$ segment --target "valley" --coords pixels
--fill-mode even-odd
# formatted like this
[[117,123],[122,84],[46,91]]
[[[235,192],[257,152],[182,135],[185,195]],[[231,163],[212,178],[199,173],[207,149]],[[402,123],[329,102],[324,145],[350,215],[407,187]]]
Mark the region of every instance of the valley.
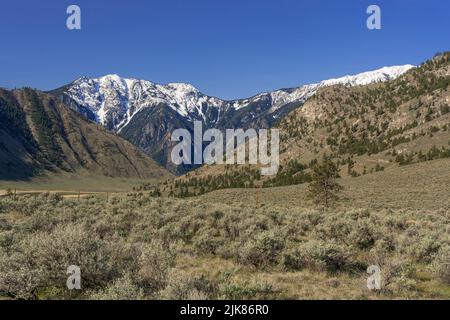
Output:
[[[28,88],[0,91],[0,299],[175,299],[190,300],[221,299],[450,299],[450,53],[440,54],[418,66],[395,67],[268,94],[232,103],[205,96],[193,87],[182,84],[162,85],[110,76],[98,79],[80,79],[71,85],[48,93]],[[280,130],[280,167],[276,176],[263,176],[258,165],[206,165],[198,167],[179,167],[166,162],[171,149],[170,133],[176,128],[192,134],[196,118],[207,128],[275,128]],[[66,289],[67,267],[75,263],[82,269],[83,289],[72,293]],[[378,291],[367,288],[367,267],[375,265],[381,269],[382,285]],[[284,111],[272,117],[278,106]],[[74,103],[81,98],[89,104]]]

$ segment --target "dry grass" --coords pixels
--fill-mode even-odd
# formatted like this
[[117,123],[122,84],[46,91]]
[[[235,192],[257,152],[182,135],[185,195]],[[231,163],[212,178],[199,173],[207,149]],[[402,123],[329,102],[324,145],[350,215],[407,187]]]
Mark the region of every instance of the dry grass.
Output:
[[[314,209],[305,198],[305,185],[256,190],[246,189],[224,190],[189,199],[154,198],[144,193],[111,195],[108,202],[104,196],[89,196],[79,200],[59,197],[55,195],[0,197],[0,277],[21,277],[14,268],[19,262],[32,276],[29,285],[40,287],[37,297],[42,299],[71,298],[220,299],[450,299],[450,286],[444,282],[446,275],[436,273],[435,264],[446,260],[450,243],[449,177],[448,170],[450,163],[448,159],[407,166],[357,178],[344,178],[339,181],[346,187],[344,198],[335,210],[324,212]],[[68,252],[64,259],[79,259],[73,245],[86,254],[87,274],[95,275],[106,266],[98,282],[93,282],[77,296],[68,295],[64,288],[65,260],[46,259],[47,255],[59,257],[62,252]],[[366,286],[366,266],[379,263],[386,274],[386,287],[380,292],[369,291]],[[13,291],[20,297],[34,297],[20,287]],[[62,270],[57,283],[46,270]],[[156,270],[160,273],[156,287],[149,271]],[[168,251],[177,255],[173,263],[169,261]],[[106,257],[107,261],[98,261],[99,257]],[[66,237],[74,238],[67,243]]]
[[35,177],[30,180],[0,180],[0,192],[5,192],[6,189],[17,189],[18,191],[31,192],[35,191],[42,192],[57,192],[66,193],[64,192],[77,193],[80,191],[83,193],[110,192],[127,192],[131,191],[133,187],[143,183],[154,183],[156,184],[161,180],[157,179],[151,180],[123,178],[115,178],[90,174],[87,172],[79,172],[81,173],[72,174],[68,173],[48,174]]
[[[390,167],[383,171],[355,178],[345,177],[339,181],[345,188],[339,207],[346,208],[397,209],[426,210],[450,210],[450,159],[442,159],[401,167]],[[203,201],[215,203],[238,204],[247,207],[255,207],[259,205],[284,208],[308,208],[312,206],[306,198],[307,184],[291,186],[257,189],[232,189],[215,191],[204,195],[200,197]]]

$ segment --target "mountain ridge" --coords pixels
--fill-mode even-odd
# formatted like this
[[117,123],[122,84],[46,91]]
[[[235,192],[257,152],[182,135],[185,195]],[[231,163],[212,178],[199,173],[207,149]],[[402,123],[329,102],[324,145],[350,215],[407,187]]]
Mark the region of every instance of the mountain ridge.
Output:
[[[133,95],[131,91],[136,91],[140,85],[143,90],[155,89],[159,91],[156,96],[150,97],[157,103],[160,99],[167,104],[181,115],[187,117],[191,120],[198,120],[190,117],[193,111],[197,110],[200,116],[205,116],[199,108],[199,103],[208,102],[215,108],[225,108],[230,107],[237,110],[247,107],[250,102],[260,99],[265,96],[270,95],[273,101],[272,112],[283,105],[309,97],[320,87],[338,84],[349,85],[364,85],[376,82],[392,80],[414,67],[413,65],[405,65],[385,67],[352,75],[324,80],[318,83],[307,84],[296,87],[280,89],[258,93],[248,98],[236,99],[222,99],[218,97],[205,94],[190,83],[176,82],[161,84],[142,79],[120,77],[116,74],[110,74],[96,78],[82,77],[77,79],[68,85],[69,89],[65,92],[81,106],[89,108],[96,116],[97,122],[107,125],[105,105],[109,97],[105,97],[105,90],[112,89],[124,90],[122,98],[126,97],[133,102],[141,98],[140,93]],[[120,122],[113,128],[119,131],[126,125],[133,116],[143,108],[152,106],[143,104],[138,109],[133,106],[124,110],[128,118],[126,123]],[[135,110],[132,114],[128,113],[129,109]],[[99,92],[92,91],[93,87]],[[108,82],[111,87],[108,89]]]
[[159,84],[145,80],[122,78],[115,74],[94,78],[81,77],[68,85],[50,92],[68,105],[91,120],[101,124],[109,130],[115,132],[138,147],[173,173],[182,174],[194,168],[190,166],[175,167],[170,161],[170,150],[174,145],[170,138],[174,129],[186,129],[193,132],[193,121],[201,121],[205,129],[212,128],[222,129],[241,128],[268,128],[291,111],[301,106],[321,88],[338,84],[346,86],[355,86],[395,79],[415,66],[409,65],[382,68],[354,75],[325,80],[319,83],[261,93],[247,99],[226,100],[206,95],[190,84],[180,83]]

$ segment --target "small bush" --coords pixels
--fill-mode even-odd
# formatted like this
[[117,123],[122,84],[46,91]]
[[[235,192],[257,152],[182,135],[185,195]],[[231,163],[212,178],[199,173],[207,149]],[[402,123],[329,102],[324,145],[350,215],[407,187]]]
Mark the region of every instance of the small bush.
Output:
[[2,256],[0,264],[0,273],[5,276],[6,285],[0,289],[9,295],[30,298],[36,297],[38,288],[47,286],[59,288],[65,287],[67,278],[67,268],[72,265],[80,266],[82,276],[82,286],[87,289],[94,288],[106,283],[114,278],[118,273],[109,257],[110,252],[108,244],[89,232],[81,225],[70,224],[56,227],[53,232],[40,232],[28,237],[17,243],[13,254],[8,257]]
[[223,283],[220,288],[221,299],[230,300],[258,299],[269,299],[275,292],[275,291],[272,285],[264,281],[256,280],[257,281],[231,282]]
[[279,254],[283,249],[285,244],[283,239],[273,231],[266,231],[257,235],[254,239],[248,240],[240,250],[239,255],[239,261],[246,264],[261,268],[265,268],[273,265],[277,263]]
[[441,249],[436,256],[434,262],[433,260],[432,266],[435,276],[443,283],[449,285],[450,285],[450,246],[446,246]]
[[297,271],[307,267],[308,263],[308,260],[306,256],[301,252],[297,249],[288,249],[283,252],[281,259],[281,265],[284,270],[289,271]]
[[137,287],[133,281],[131,276],[127,274],[122,277],[115,280],[112,284],[108,285],[105,289],[98,292],[91,293],[89,296],[90,299],[97,300],[144,300],[144,294],[143,290]]
[[0,294],[16,299],[37,299],[38,291],[39,287],[45,284],[45,279],[40,271],[33,262],[27,259],[23,254],[17,253],[8,256],[5,252],[0,251]]
[[371,251],[370,260],[367,264],[374,264],[380,267],[382,284],[381,288],[383,292],[393,294],[399,294],[403,292],[407,292],[414,289],[416,285],[416,281],[414,279],[415,269],[412,263],[400,256],[392,256],[388,255],[384,252],[379,251],[375,249]]
[[176,255],[172,247],[164,245],[162,242],[156,240],[148,244],[143,244],[140,249],[141,252],[138,261],[139,268],[138,273],[138,283],[144,287],[146,293],[154,293],[164,288],[167,284],[170,269],[174,266]]
[[255,278],[251,280],[242,280],[236,277],[238,269],[234,270],[227,270],[226,272],[222,273],[219,279],[218,292],[218,298],[221,299],[233,300],[254,299],[269,299],[273,297],[277,292],[273,286],[273,285],[269,283],[260,277]]
[[430,263],[441,247],[442,243],[435,238],[427,236],[418,243],[412,246],[410,250],[412,255],[414,256],[417,261],[421,262]]
[[84,287],[91,288],[109,281],[117,274],[113,264],[109,259],[110,251],[110,246],[95,235],[89,233],[84,226],[80,225],[69,224],[60,226],[50,233],[39,233],[25,241],[24,245],[25,253],[28,257],[36,262],[48,278],[64,285],[67,277],[66,272],[69,265],[77,265],[81,269]]
[[366,222],[358,222],[351,232],[349,236],[349,241],[359,249],[369,249],[374,246],[375,242],[378,237],[375,232],[373,226]]
[[416,281],[414,279],[415,269],[413,265],[409,262],[402,259],[393,258],[383,265],[381,266],[382,278],[382,289],[386,291],[390,291],[393,293],[398,294],[405,291],[410,291],[414,289],[416,285]]
[[170,272],[167,287],[161,292],[161,296],[163,299],[176,300],[203,300],[215,298],[217,292],[216,286],[213,284],[206,278],[202,276],[198,277],[175,269]]
[[223,244],[223,240],[222,240],[215,236],[214,231],[215,230],[209,229],[205,230],[200,230],[197,235],[193,238],[193,244],[197,252],[201,254],[215,254],[218,248]]
[[334,243],[315,240],[312,240],[300,246],[299,251],[301,253],[300,257],[305,260],[301,263],[317,270],[334,272],[337,271],[345,271],[353,268],[355,264],[350,260],[350,249]]

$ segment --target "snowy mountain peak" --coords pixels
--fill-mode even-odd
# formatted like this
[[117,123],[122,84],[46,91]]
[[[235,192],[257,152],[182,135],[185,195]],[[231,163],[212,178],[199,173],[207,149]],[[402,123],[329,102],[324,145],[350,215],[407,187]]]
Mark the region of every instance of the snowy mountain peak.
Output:
[[123,78],[116,74],[111,74],[96,78],[90,78],[82,77],[73,82],[66,91],[66,94],[79,106],[90,111],[94,114],[97,121],[110,129],[119,130],[126,126],[132,117],[142,109],[163,104],[176,111],[182,116],[192,120],[197,118],[206,120],[203,113],[204,105],[211,107],[218,108],[222,106],[224,102],[222,100],[206,96],[193,86],[185,83],[170,83],[166,85],[157,84],[149,81],[125,78]]
[[327,80],[321,82],[322,85],[327,86],[338,84],[348,85],[349,86],[368,85],[368,84],[386,81],[393,80],[395,79],[409,70],[415,67],[412,65],[405,65],[401,66],[397,66],[385,67],[372,71],[365,72],[355,75],[349,75],[335,79],[331,79]]
[[121,78],[118,74],[110,74],[99,78],[99,79],[104,80],[120,81],[122,80],[122,76]]
[[176,91],[184,92],[189,93],[198,93],[199,91],[197,88],[190,84],[186,83],[170,83],[166,85],[166,87],[171,88],[172,88]]
[[323,81],[319,83],[306,85],[297,88],[277,90],[272,92],[262,93],[250,98],[230,101],[223,100],[205,95],[192,85],[185,83],[171,83],[164,85],[154,83],[150,81],[124,78],[116,74],[111,74],[96,78],[83,77],[76,80],[65,90],[65,94],[83,110],[89,110],[97,121],[109,129],[119,131],[129,124],[131,119],[143,109],[162,105],[170,108],[189,121],[200,120],[212,125],[216,124],[227,111],[233,110],[241,112],[244,110],[246,121],[256,118],[262,113],[267,113],[275,118],[277,117],[277,112],[293,103],[299,104],[303,103],[317,92],[321,87],[339,84],[350,86],[366,85],[374,83],[392,80],[398,77],[415,66],[409,65],[386,67],[376,70]]

